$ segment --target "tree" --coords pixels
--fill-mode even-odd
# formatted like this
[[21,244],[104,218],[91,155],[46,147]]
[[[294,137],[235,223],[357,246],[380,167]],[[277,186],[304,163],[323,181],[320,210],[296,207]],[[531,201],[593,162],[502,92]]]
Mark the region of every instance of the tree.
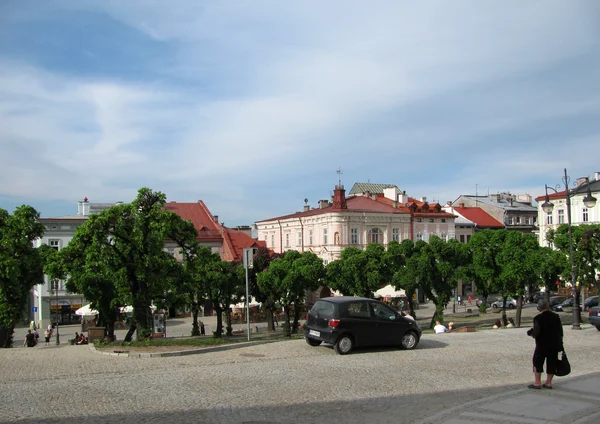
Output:
[[[592,287],[596,284],[596,270],[600,261],[600,225],[585,225],[571,226],[573,247],[573,259],[574,269],[571,271],[571,263],[568,259],[567,266],[563,272],[563,275],[567,281],[573,282],[572,280],[573,276],[575,285],[573,289],[576,304],[581,305],[581,287]],[[548,232],[547,239],[560,251],[569,258],[570,254],[570,247],[567,224],[563,224],[556,229]],[[579,311],[579,322],[581,322],[581,308]]]
[[[185,251],[194,245],[197,232],[191,222],[182,220],[178,215],[164,209],[166,195],[142,187],[133,203],[117,205],[92,216],[79,228],[72,242],[77,248],[73,255],[82,258],[86,263],[95,261],[96,252],[102,252],[108,277],[124,287],[118,287],[117,291],[123,294],[123,300],[133,306],[133,319],[131,331],[136,328],[138,340],[150,338],[152,326],[151,307],[152,301],[164,299],[170,281],[179,282],[180,265],[173,256],[164,250],[165,241],[169,241]],[[99,302],[99,298],[91,298],[87,300]]]
[[508,231],[504,239],[501,250],[496,259],[500,272],[498,280],[498,287],[503,299],[502,318],[505,326],[507,322],[506,313],[506,301],[509,296],[518,296],[516,316],[516,326],[520,328],[520,321],[521,317],[523,296],[527,286],[540,279],[536,273],[536,263],[537,257],[536,252],[539,247],[535,234],[526,234],[516,231]]
[[387,253],[389,260],[390,268],[393,273],[392,279],[392,283],[396,290],[401,289],[405,290],[409,302],[409,309],[411,316],[416,317],[414,306],[413,299],[419,286],[418,265],[418,260],[412,259],[415,254],[419,252],[420,247],[424,242],[421,241],[416,243],[409,239],[405,239],[400,244],[393,242],[388,245]]
[[347,248],[342,251],[340,260],[333,261],[326,267],[326,279],[328,286],[347,295],[360,296],[368,298],[372,298],[375,291],[389,283],[392,277],[391,268],[386,261],[390,259],[386,254],[385,248],[376,242],[368,245],[364,251],[354,247]]
[[17,208],[11,216],[6,210],[0,208],[0,348],[7,348],[12,346],[12,335],[16,323],[22,319],[22,314],[27,302],[27,296],[34,285],[43,283],[43,270],[45,255],[49,252],[45,249],[36,249],[33,245],[34,240],[43,237],[44,229],[42,224],[38,222],[39,214],[33,207],[24,205]]
[[222,316],[225,311],[227,318],[227,336],[232,335],[232,330],[229,311],[230,311],[230,304],[235,303],[239,300],[239,296],[243,287],[245,288],[245,281],[240,277],[245,274],[237,271],[240,264],[219,260],[215,260],[208,263],[206,267],[206,286],[208,296],[214,306],[217,317],[217,328],[214,337],[222,337],[223,325]]
[[487,299],[497,286],[501,271],[500,267],[497,262],[497,256],[501,253],[507,230],[492,230],[486,229],[473,235],[468,243],[470,249],[472,254],[472,264],[468,272],[476,279],[477,288],[483,299],[483,305],[487,305]]
[[271,262],[275,259],[284,257],[284,253],[274,253],[265,247],[259,247],[253,261],[253,267],[248,270],[248,278],[249,292],[257,301],[261,303],[263,308],[266,312],[268,325],[268,329],[272,331],[275,330],[273,316],[273,312],[276,307],[276,301],[273,297],[270,292],[263,292],[258,285],[257,278],[258,274],[268,269]]
[[560,276],[564,273],[568,266],[568,260],[563,252],[553,249],[550,247],[540,247],[536,252],[535,264],[536,268],[536,274],[540,276],[541,281],[545,288],[546,298],[549,301],[551,291],[556,290],[556,285],[559,280]]
[[436,310],[431,321],[432,328],[437,320],[444,322],[443,310],[447,305],[458,280],[464,278],[465,274],[465,266],[470,262],[470,256],[467,246],[452,238],[449,242],[442,241],[438,236],[431,236],[428,244],[422,247],[420,254],[421,269],[423,273],[429,273],[421,282],[421,286],[427,296],[436,305]]
[[284,328],[285,334],[288,338],[291,334],[290,312],[293,307],[297,309],[304,301],[307,290],[314,290],[319,286],[324,275],[323,261],[314,254],[310,252],[301,253],[291,250],[285,254],[284,258],[279,258],[272,261],[266,271],[258,274],[258,284],[261,291],[271,293],[273,299],[277,299],[284,308],[285,320]]

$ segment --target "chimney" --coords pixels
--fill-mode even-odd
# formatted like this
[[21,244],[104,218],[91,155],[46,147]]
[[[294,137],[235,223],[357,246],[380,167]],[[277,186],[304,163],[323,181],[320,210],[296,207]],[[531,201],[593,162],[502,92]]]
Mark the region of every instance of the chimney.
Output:
[[399,194],[398,199],[399,203],[404,204],[408,203],[408,196],[406,195],[406,191],[403,191]]
[[372,200],[376,200],[377,199],[377,195],[376,193],[372,193],[371,196]]
[[84,216],[88,216],[90,212],[90,205],[87,197],[84,197],[83,202],[81,202],[82,210],[82,215]]
[[462,203],[459,203],[459,207],[462,208],[466,207],[465,206],[464,202],[460,202]]
[[325,208],[329,206],[329,204],[328,200],[324,199],[326,200],[319,200],[319,208],[321,209]]
[[594,175],[594,180],[596,181],[600,181],[600,172],[595,172]]
[[427,197],[421,197],[420,201],[424,203],[428,202],[427,201]]
[[304,205],[304,210],[305,212],[310,210],[310,205]]
[[345,195],[345,190],[343,185],[336,185],[335,187],[333,199],[333,208],[336,209],[347,209],[347,207]]
[[219,219],[218,215],[213,215],[214,222],[215,220],[218,224],[218,217]]
[[398,201],[396,200],[394,201],[393,202],[393,206],[394,208],[398,208]]

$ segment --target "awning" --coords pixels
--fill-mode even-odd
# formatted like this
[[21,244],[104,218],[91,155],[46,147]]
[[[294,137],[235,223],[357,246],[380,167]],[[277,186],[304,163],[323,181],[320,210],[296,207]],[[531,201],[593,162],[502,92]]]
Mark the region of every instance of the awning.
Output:
[[380,289],[375,292],[375,297],[378,298],[389,298],[406,297],[406,295],[405,290],[399,289],[401,290],[396,290],[392,285],[388,285]]

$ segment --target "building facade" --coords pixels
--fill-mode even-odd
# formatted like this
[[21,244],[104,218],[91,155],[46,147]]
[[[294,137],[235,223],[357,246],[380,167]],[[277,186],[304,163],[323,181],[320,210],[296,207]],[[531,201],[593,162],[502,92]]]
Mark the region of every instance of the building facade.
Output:
[[[582,178],[578,179],[576,183],[576,187],[572,189],[570,201],[571,205],[571,221],[572,225],[592,224],[600,224],[600,172],[595,172],[589,180]],[[536,197],[539,228],[538,237],[539,244],[542,246],[548,246],[550,245],[546,238],[548,231],[568,222],[567,198],[565,190],[557,193],[548,193],[548,200],[555,205],[551,212],[546,212],[542,209],[542,205],[546,200],[546,195]],[[588,189],[592,196],[599,200],[592,209],[584,204],[583,200],[588,193]]]
[[537,225],[538,219],[538,213],[537,208],[532,205],[532,197],[528,194],[515,195],[508,192],[503,192],[486,196],[460,195],[452,204],[453,207],[481,208],[496,220],[504,225],[506,229],[517,230],[526,233],[536,233],[538,229]]
[[456,207],[453,206],[449,203],[443,207],[443,210],[456,216],[455,223],[455,238],[462,243],[468,243],[473,234],[484,229],[504,229],[505,225],[498,221],[484,210],[478,207],[467,207],[463,204],[460,204]]

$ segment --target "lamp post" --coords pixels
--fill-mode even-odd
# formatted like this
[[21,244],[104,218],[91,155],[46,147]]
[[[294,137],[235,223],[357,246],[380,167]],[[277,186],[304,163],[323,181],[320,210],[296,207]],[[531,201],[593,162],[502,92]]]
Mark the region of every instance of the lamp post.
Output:
[[59,324],[59,313],[60,309],[58,297],[58,290],[59,284],[58,280],[54,280],[54,284],[56,296],[56,345],[60,345]]
[[[572,311],[573,315],[573,320],[572,329],[581,329],[580,302],[580,288],[578,283],[576,282],[572,233],[571,206],[571,198],[578,193],[578,191],[569,189],[570,178],[565,167],[562,180],[565,187],[565,191],[567,210],[567,219],[569,243],[569,249],[571,273],[571,282],[574,292],[574,299]],[[551,213],[555,205],[549,201],[548,188],[558,194],[559,185],[554,188],[545,185],[545,201],[541,206],[545,213]],[[585,180],[587,184],[587,193],[583,200],[584,205],[589,208],[594,208],[597,199],[592,196],[589,184],[589,180],[586,176]]]

